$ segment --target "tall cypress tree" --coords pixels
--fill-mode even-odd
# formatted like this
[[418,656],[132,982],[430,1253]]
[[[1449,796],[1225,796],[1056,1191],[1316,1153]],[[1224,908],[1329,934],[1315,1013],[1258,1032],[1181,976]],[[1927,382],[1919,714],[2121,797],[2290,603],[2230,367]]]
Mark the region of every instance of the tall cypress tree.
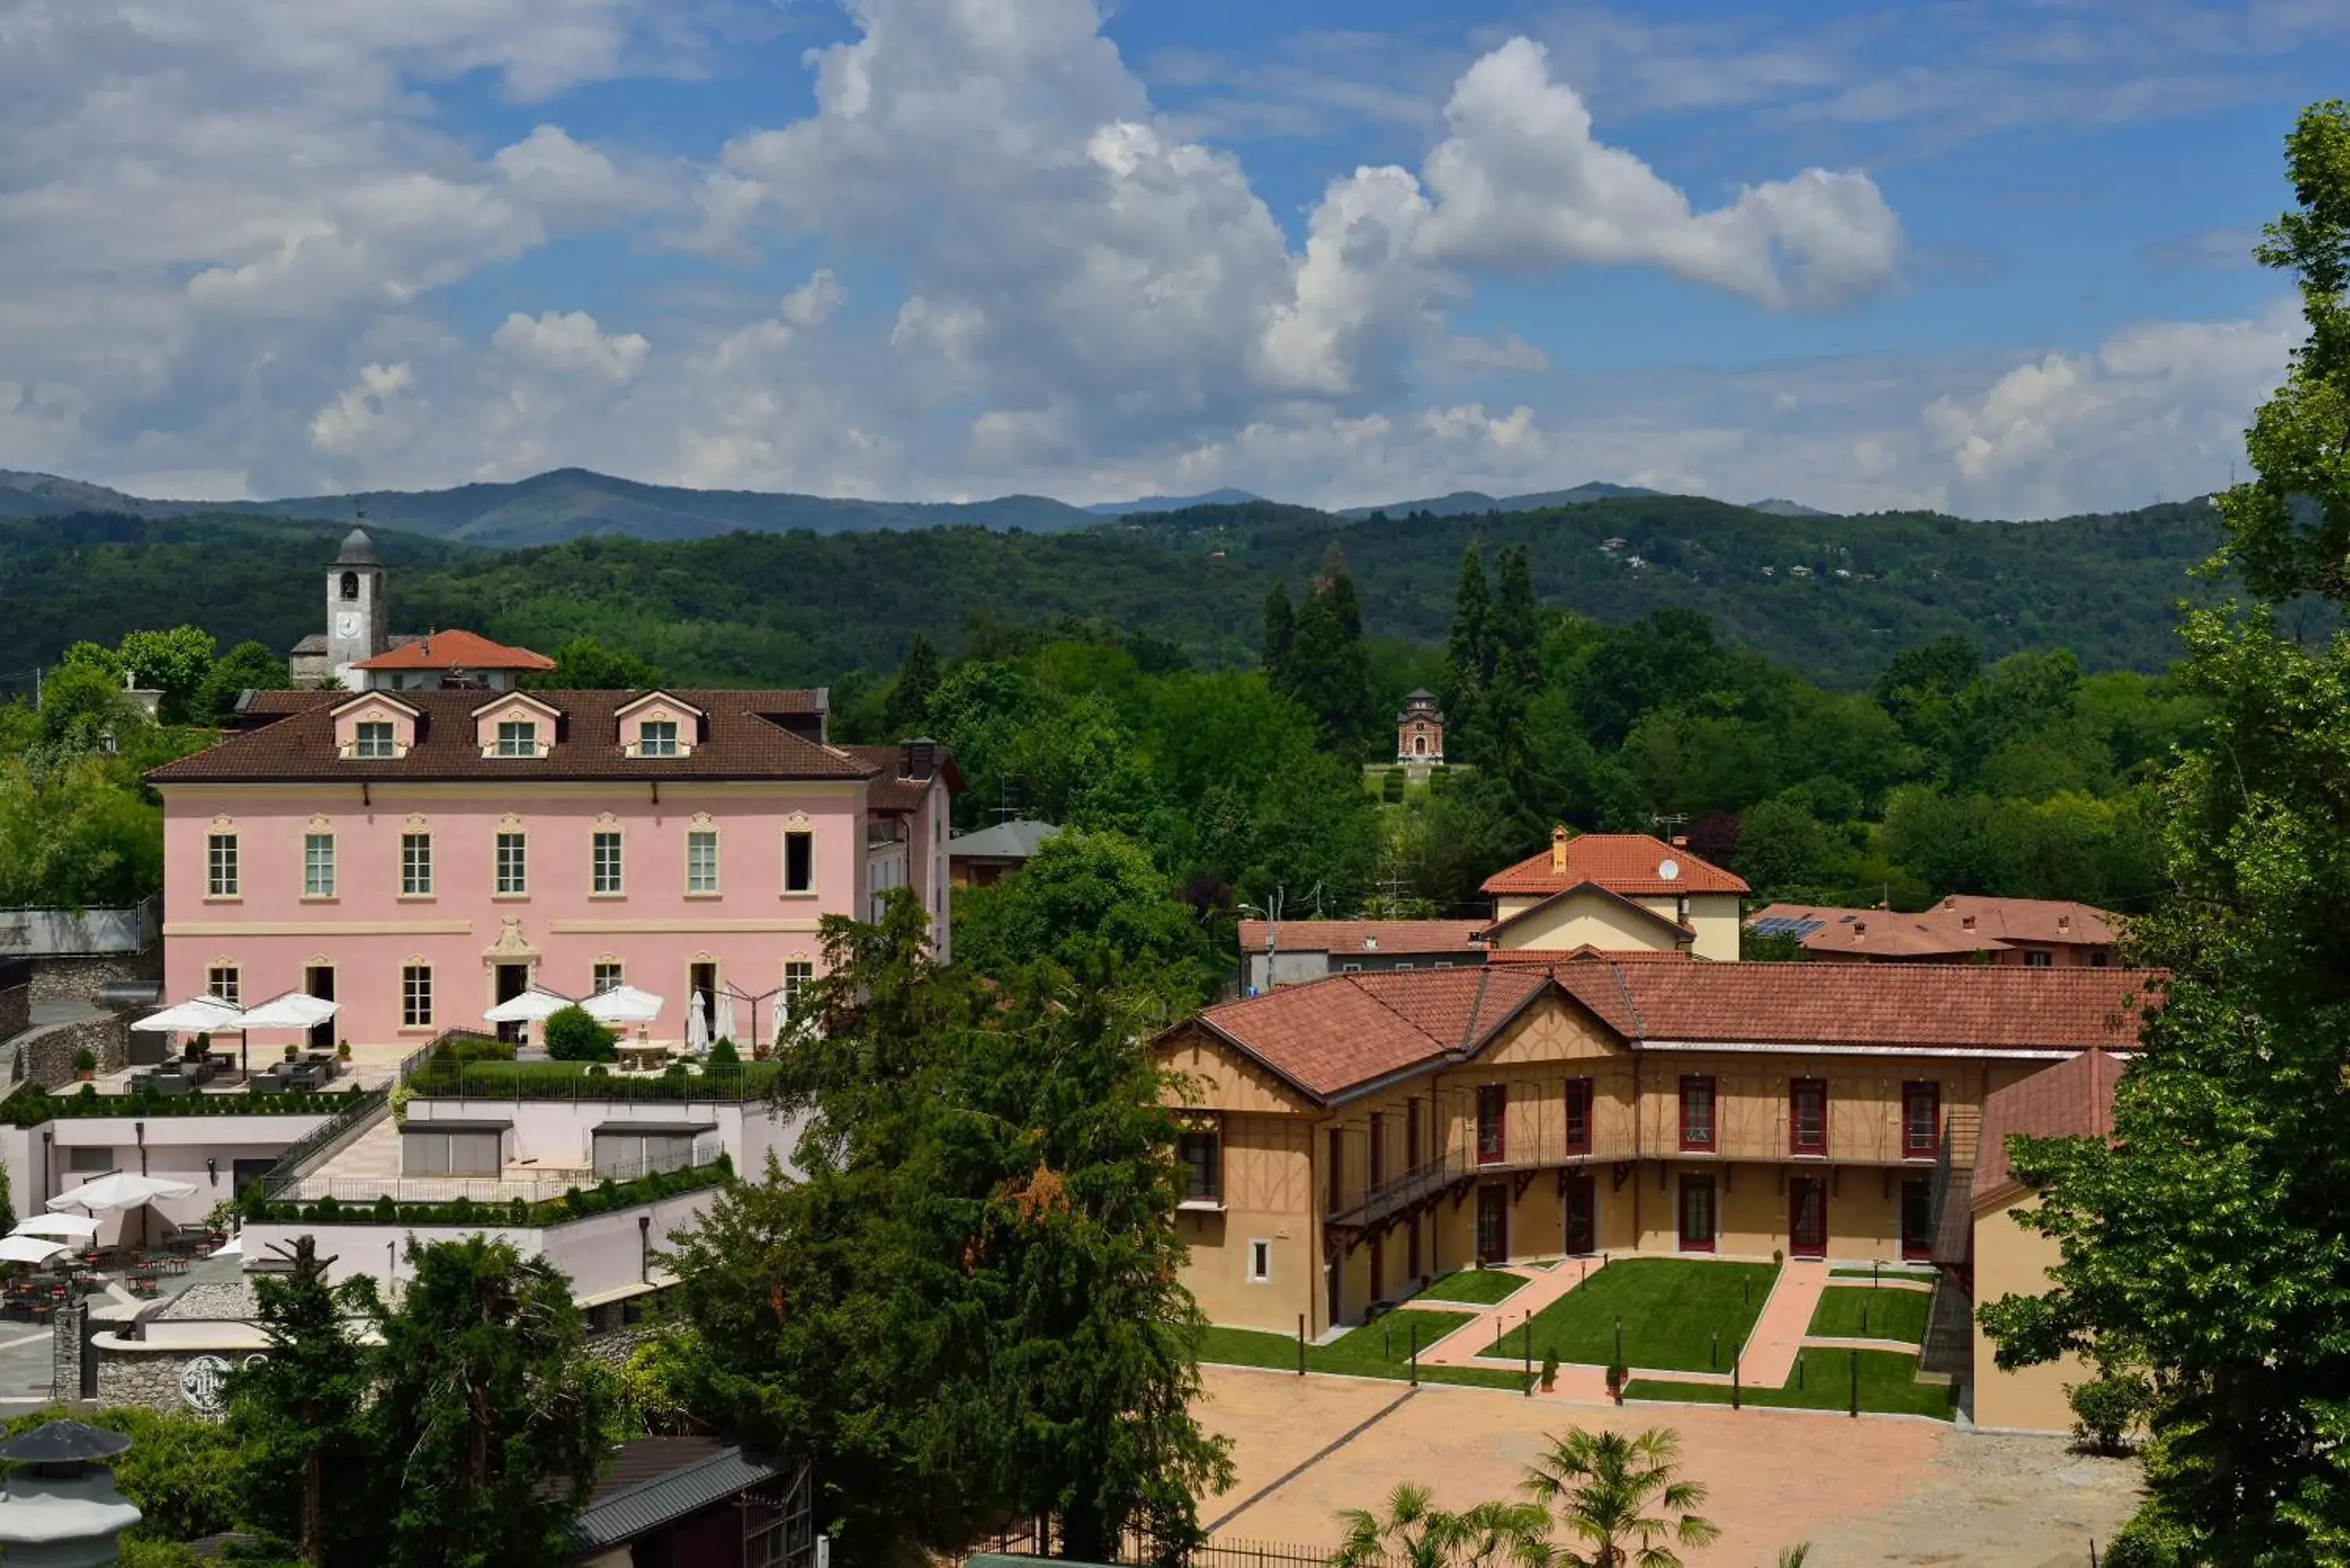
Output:
[[[1316,716],[1326,745],[1350,757],[1360,749],[1363,727],[1369,705],[1367,663],[1359,635],[1359,610],[1350,618],[1347,612],[1353,604],[1351,581],[1341,574],[1335,583],[1318,584],[1298,613],[1291,659],[1291,695]],[[1357,630],[1349,634],[1350,618]]]
[[2045,1194],[2025,1220],[2062,1247],[2050,1293],[1989,1303],[1981,1312],[2004,1367],[2083,1352],[2149,1399],[2146,1505],[2112,1550],[2114,1563],[2290,1565],[2343,1563],[2350,1552],[2350,928],[2339,916],[2350,873],[2350,806],[2340,760],[2350,744],[2350,636],[2311,646],[2278,633],[2276,608],[2309,593],[2350,607],[2350,471],[2342,462],[2350,393],[2350,107],[2336,101],[2307,109],[2287,140],[2297,207],[2269,227],[2260,262],[2297,275],[2310,330],[2283,386],[2257,413],[2247,444],[2256,476],[2218,499],[2227,555],[2258,601],[2253,610],[2198,609],[2183,628],[2189,655],[2172,678],[2211,705],[2199,743],[2178,758],[2162,784],[2168,894],[2130,925],[2131,956],[2171,971],[2116,1097],[2113,1146],[2091,1140],[2018,1141],[2010,1157],[2015,1176]]
[[1292,686],[1290,665],[1296,634],[1296,620],[1285,585],[1276,583],[1267,596],[1263,614],[1262,660],[1269,685],[1277,692],[1288,692]]
[[1532,576],[1530,547],[1523,544],[1499,552],[1499,600],[1492,619],[1492,663],[1497,673],[1505,660],[1514,665],[1514,674],[1521,685],[1531,686],[1537,677],[1539,648],[1538,608]]
[[[1457,591],[1455,613],[1448,643],[1448,661],[1455,691],[1474,691],[1484,684],[1491,669],[1492,607],[1481,547],[1473,540],[1464,553]],[[1456,695],[1448,692],[1448,701],[1459,701]]]
[[937,650],[925,635],[918,632],[912,638],[902,660],[885,709],[885,720],[893,739],[906,739],[920,733],[929,726],[929,705],[941,676]]

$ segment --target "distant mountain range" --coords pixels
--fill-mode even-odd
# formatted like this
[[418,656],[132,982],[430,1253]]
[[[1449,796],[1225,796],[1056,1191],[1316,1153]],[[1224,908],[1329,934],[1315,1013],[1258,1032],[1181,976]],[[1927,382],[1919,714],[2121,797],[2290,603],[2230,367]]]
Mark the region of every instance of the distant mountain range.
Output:
[[[363,515],[373,524],[430,537],[497,547],[544,546],[590,535],[619,535],[652,541],[689,541],[737,532],[840,534],[958,526],[1055,534],[1093,528],[1107,518],[1268,504],[1249,492],[1231,488],[1189,496],[1155,495],[1079,507],[1038,495],[1012,495],[975,503],[899,503],[747,491],[709,491],[647,484],[569,467],[509,483],[477,483],[434,491],[385,491],[239,502],[162,501],[45,473],[0,471],[0,520],[104,513],[154,520],[220,514],[343,523]],[[1338,513],[1348,520],[1420,514],[1442,517],[1532,512],[1614,499],[1654,497],[1659,492],[1592,482],[1568,489],[1500,497],[1471,491]],[[1792,502],[1769,499],[1751,509],[1786,518],[1827,515]]]
[[1196,506],[1241,504],[1265,499],[1249,492],[1230,487],[1189,496],[1150,495],[1122,503],[1099,503],[1083,508],[1097,517],[1115,517],[1139,514],[1152,514],[1186,510]]

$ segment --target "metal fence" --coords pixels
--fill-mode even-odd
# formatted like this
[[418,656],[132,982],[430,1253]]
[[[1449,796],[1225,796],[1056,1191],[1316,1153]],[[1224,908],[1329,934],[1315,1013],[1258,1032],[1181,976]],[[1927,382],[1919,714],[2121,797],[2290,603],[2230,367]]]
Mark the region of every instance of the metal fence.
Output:
[[[1122,1535],[1113,1563],[1142,1568],[1328,1568],[1336,1550],[1313,1548],[1298,1543],[1217,1537],[1188,1549],[1167,1545],[1140,1532],[1130,1531]],[[975,1545],[967,1556],[986,1552],[1001,1556],[1044,1559],[1052,1556],[1049,1523],[1042,1527],[1027,1526]],[[1364,1560],[1364,1568],[1411,1568],[1407,1559],[1383,1555]]]
[[[278,1201],[310,1202],[331,1197],[340,1203],[369,1205],[387,1197],[399,1204],[450,1203],[463,1198],[477,1203],[546,1202],[561,1199],[572,1190],[590,1190],[607,1179],[621,1184],[648,1176],[705,1168],[717,1163],[723,1152],[714,1139],[685,1157],[664,1156],[597,1168],[536,1168],[526,1175],[409,1178],[302,1176],[270,1195]],[[430,1122],[410,1124],[410,1131],[430,1131]]]
[[77,910],[49,908],[0,909],[0,954],[30,957],[75,957],[140,953],[149,950],[160,935],[160,905],[151,898],[133,907]]

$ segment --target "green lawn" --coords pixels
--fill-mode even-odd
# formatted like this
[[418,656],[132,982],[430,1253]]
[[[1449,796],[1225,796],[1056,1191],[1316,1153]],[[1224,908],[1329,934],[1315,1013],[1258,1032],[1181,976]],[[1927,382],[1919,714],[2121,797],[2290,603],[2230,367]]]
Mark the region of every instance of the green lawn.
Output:
[[1491,1304],[1504,1301],[1528,1282],[1523,1276],[1497,1270],[1463,1270],[1445,1275],[1430,1282],[1414,1299],[1419,1301],[1448,1301]]
[[1924,1293],[1907,1289],[1872,1289],[1866,1287],[1834,1287],[1825,1290],[1806,1332],[1810,1336],[1901,1340],[1914,1345],[1923,1342],[1931,1296]]
[[[1472,1318],[1472,1314],[1401,1310],[1354,1329],[1329,1345],[1308,1345],[1305,1359],[1308,1371],[1399,1379],[1409,1376],[1411,1330],[1417,1325],[1422,1349]],[[1206,1330],[1199,1353],[1201,1361],[1294,1370],[1297,1364],[1297,1341],[1291,1335],[1212,1325]],[[1421,1366],[1420,1377],[1425,1382],[1523,1389],[1522,1375],[1492,1369]]]
[[[1616,1324],[1622,1320],[1624,1359],[1631,1366],[1676,1370],[1711,1370],[1717,1334],[1721,1369],[1725,1370],[1760,1314],[1777,1274],[1777,1265],[1680,1259],[1623,1259],[1594,1271],[1587,1280],[1534,1317],[1533,1360],[1537,1364],[1554,1353],[1561,1362],[1607,1366],[1614,1356]],[[1523,1329],[1509,1331],[1487,1354],[1513,1359],[1524,1355]]]
[[[1811,1348],[1798,1354],[1798,1371],[1783,1389],[1744,1387],[1742,1402],[1757,1407],[1848,1410],[1853,1355],[1858,1355],[1860,1404],[1863,1412],[1915,1414],[1948,1420],[1956,1413],[1956,1392],[1953,1386],[1922,1384],[1916,1380],[1918,1357],[1906,1353]],[[1663,1379],[1635,1379],[1626,1389],[1627,1397],[1727,1405],[1732,1392],[1727,1385],[1679,1383]]]

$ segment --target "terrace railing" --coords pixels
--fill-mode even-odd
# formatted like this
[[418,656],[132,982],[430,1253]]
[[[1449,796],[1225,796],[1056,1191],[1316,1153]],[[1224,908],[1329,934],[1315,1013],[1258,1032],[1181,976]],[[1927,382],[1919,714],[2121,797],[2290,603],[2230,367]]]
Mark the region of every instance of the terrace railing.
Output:
[[1398,1175],[1367,1184],[1359,1191],[1342,1195],[1347,1200],[1328,1217],[1338,1225],[1371,1225],[1405,1208],[1445,1191],[1454,1184],[1479,1177],[1520,1174],[1531,1169],[1577,1162],[1597,1164],[1609,1158],[1591,1143],[1569,1144],[1563,1132],[1511,1137],[1499,1156],[1482,1157],[1473,1146],[1466,1144],[1441,1151],[1435,1158]]
[[329,1197],[345,1204],[371,1205],[387,1197],[398,1204],[448,1203],[463,1198],[476,1203],[546,1202],[564,1198],[569,1191],[592,1189],[607,1179],[621,1184],[646,1177],[712,1167],[725,1157],[714,1139],[691,1156],[653,1158],[592,1168],[534,1168],[526,1173],[508,1172],[494,1176],[408,1177],[403,1178],[304,1176],[295,1179],[282,1190],[269,1194],[273,1200],[312,1203]]
[[317,1127],[286,1149],[261,1180],[265,1197],[275,1199],[284,1196],[288,1186],[331,1159],[377,1124],[389,1111],[391,1091],[410,1080],[429,1056],[433,1046],[428,1045],[401,1060],[388,1083],[374,1089],[338,1096],[348,1102]]
[[700,1075],[607,1073],[597,1075],[566,1070],[567,1064],[552,1064],[551,1070],[532,1070],[536,1064],[492,1062],[463,1064],[452,1070],[427,1066],[413,1080],[414,1093],[426,1097],[534,1101],[670,1101],[740,1102],[763,1098],[776,1072],[769,1064],[751,1063],[735,1067],[705,1068]]

